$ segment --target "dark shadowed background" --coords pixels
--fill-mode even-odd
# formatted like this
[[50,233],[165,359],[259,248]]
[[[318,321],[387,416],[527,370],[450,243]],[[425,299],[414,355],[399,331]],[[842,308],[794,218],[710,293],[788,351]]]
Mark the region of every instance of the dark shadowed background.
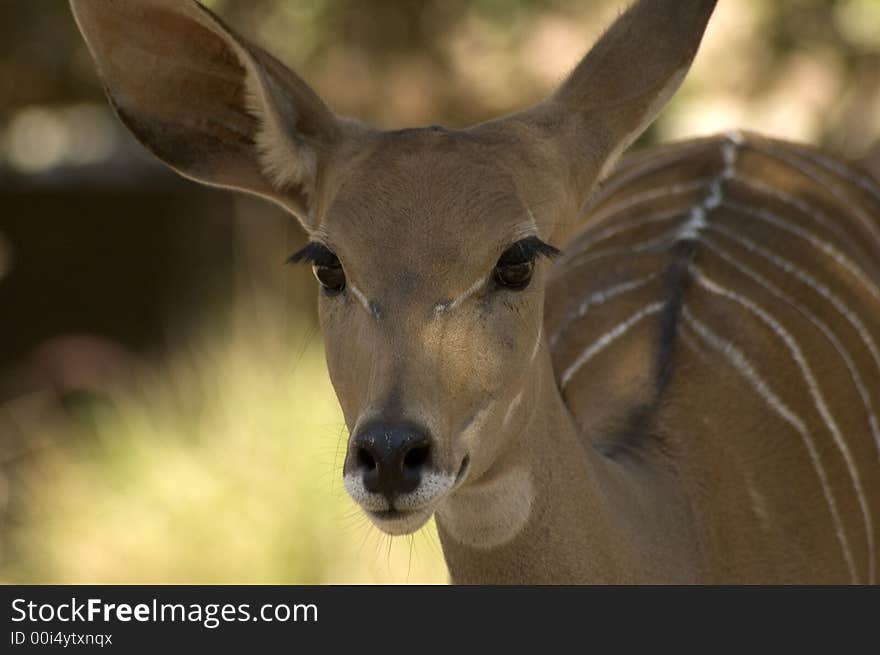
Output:
[[[113,118],[67,5],[63,0],[0,0],[0,582],[292,582],[445,581],[445,569],[432,527],[411,538],[389,539],[368,526],[342,492],[340,468],[346,433],[324,370],[310,273],[283,264],[304,239],[294,221],[273,206],[179,180],[150,159]],[[336,111],[386,128],[441,123],[459,127],[528,105],[552,90],[624,4],[624,0],[215,0],[206,4],[300,72]],[[880,0],[722,0],[685,87],[638,145],[739,128],[814,143],[880,171]]]

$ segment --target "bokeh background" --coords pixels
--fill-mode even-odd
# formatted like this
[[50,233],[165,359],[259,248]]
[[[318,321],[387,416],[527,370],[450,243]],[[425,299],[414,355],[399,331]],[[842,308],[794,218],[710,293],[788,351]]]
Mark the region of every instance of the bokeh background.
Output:
[[[343,494],[340,469],[347,434],[326,375],[315,313],[315,289],[308,271],[286,267],[284,261],[304,240],[292,218],[261,202],[182,182],[153,162],[114,121],[87,53],[63,0],[0,0],[0,582],[249,582],[260,583],[445,582],[446,574],[436,534],[430,526],[413,537],[390,539],[369,526]],[[438,123],[460,126],[531,104],[555,87],[626,0],[214,0],[207,3],[236,27],[295,67],[337,111],[389,128]],[[685,86],[639,145],[740,127],[812,143],[880,170],[880,0],[722,0]]]

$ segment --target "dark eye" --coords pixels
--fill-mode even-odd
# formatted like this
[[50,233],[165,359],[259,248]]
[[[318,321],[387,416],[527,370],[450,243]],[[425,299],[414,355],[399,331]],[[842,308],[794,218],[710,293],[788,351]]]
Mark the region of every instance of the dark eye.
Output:
[[288,259],[288,263],[311,263],[313,272],[327,297],[339,294],[345,289],[346,277],[338,257],[323,243],[314,241],[308,243],[304,248],[294,254]]
[[313,264],[313,273],[326,294],[332,296],[340,293],[345,289],[346,279],[342,266],[338,263],[334,265]]
[[525,262],[510,264],[497,264],[493,274],[496,284],[500,287],[511,290],[521,290],[526,288],[531,281],[534,269],[534,260],[525,261]]
[[493,278],[498,288],[515,291],[523,290],[530,284],[534,270],[535,262],[538,257],[543,256],[551,258],[559,254],[559,250],[542,241],[537,236],[531,236],[516,242],[506,249],[499,259],[493,272]]

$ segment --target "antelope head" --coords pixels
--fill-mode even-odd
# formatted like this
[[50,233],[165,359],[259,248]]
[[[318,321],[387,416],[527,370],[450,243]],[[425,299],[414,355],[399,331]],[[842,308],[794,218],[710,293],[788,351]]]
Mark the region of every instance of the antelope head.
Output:
[[[581,205],[618,155],[644,130],[683,80],[716,1],[641,0],[620,16],[552,97],[517,114],[463,129],[434,127],[383,132],[335,115],[293,71],[236,33],[195,0],[72,0],[74,12],[118,116],[144,145],[173,169],[195,181],[259,195],[287,208],[308,232],[309,244],[291,259],[311,265],[320,286],[320,312],[329,371],[350,432],[344,471],[345,488],[378,527],[392,535],[415,531],[451,497],[492,472],[518,443],[525,421],[541,421],[556,391],[542,329],[544,294],[549,262],[574,230]],[[532,380],[551,380],[538,390]]]

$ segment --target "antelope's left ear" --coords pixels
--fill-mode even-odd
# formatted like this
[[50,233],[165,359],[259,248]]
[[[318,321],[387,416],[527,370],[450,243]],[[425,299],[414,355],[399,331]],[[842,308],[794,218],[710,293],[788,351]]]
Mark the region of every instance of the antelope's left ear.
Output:
[[517,133],[539,141],[542,148],[550,144],[565,168],[561,173],[570,175],[576,193],[585,199],[595,182],[611,167],[617,158],[650,124],[681,84],[694,58],[717,0],[637,0],[605,33],[551,98],[527,110],[495,122],[496,127],[507,126]]
[[308,229],[314,218],[314,203],[322,173],[353,129],[352,124],[337,119],[316,94],[299,77],[267,53],[247,42],[195,0],[71,0],[72,9],[105,85],[109,99],[121,120],[151,152],[182,175],[203,183],[240,190],[266,197],[290,209]]

